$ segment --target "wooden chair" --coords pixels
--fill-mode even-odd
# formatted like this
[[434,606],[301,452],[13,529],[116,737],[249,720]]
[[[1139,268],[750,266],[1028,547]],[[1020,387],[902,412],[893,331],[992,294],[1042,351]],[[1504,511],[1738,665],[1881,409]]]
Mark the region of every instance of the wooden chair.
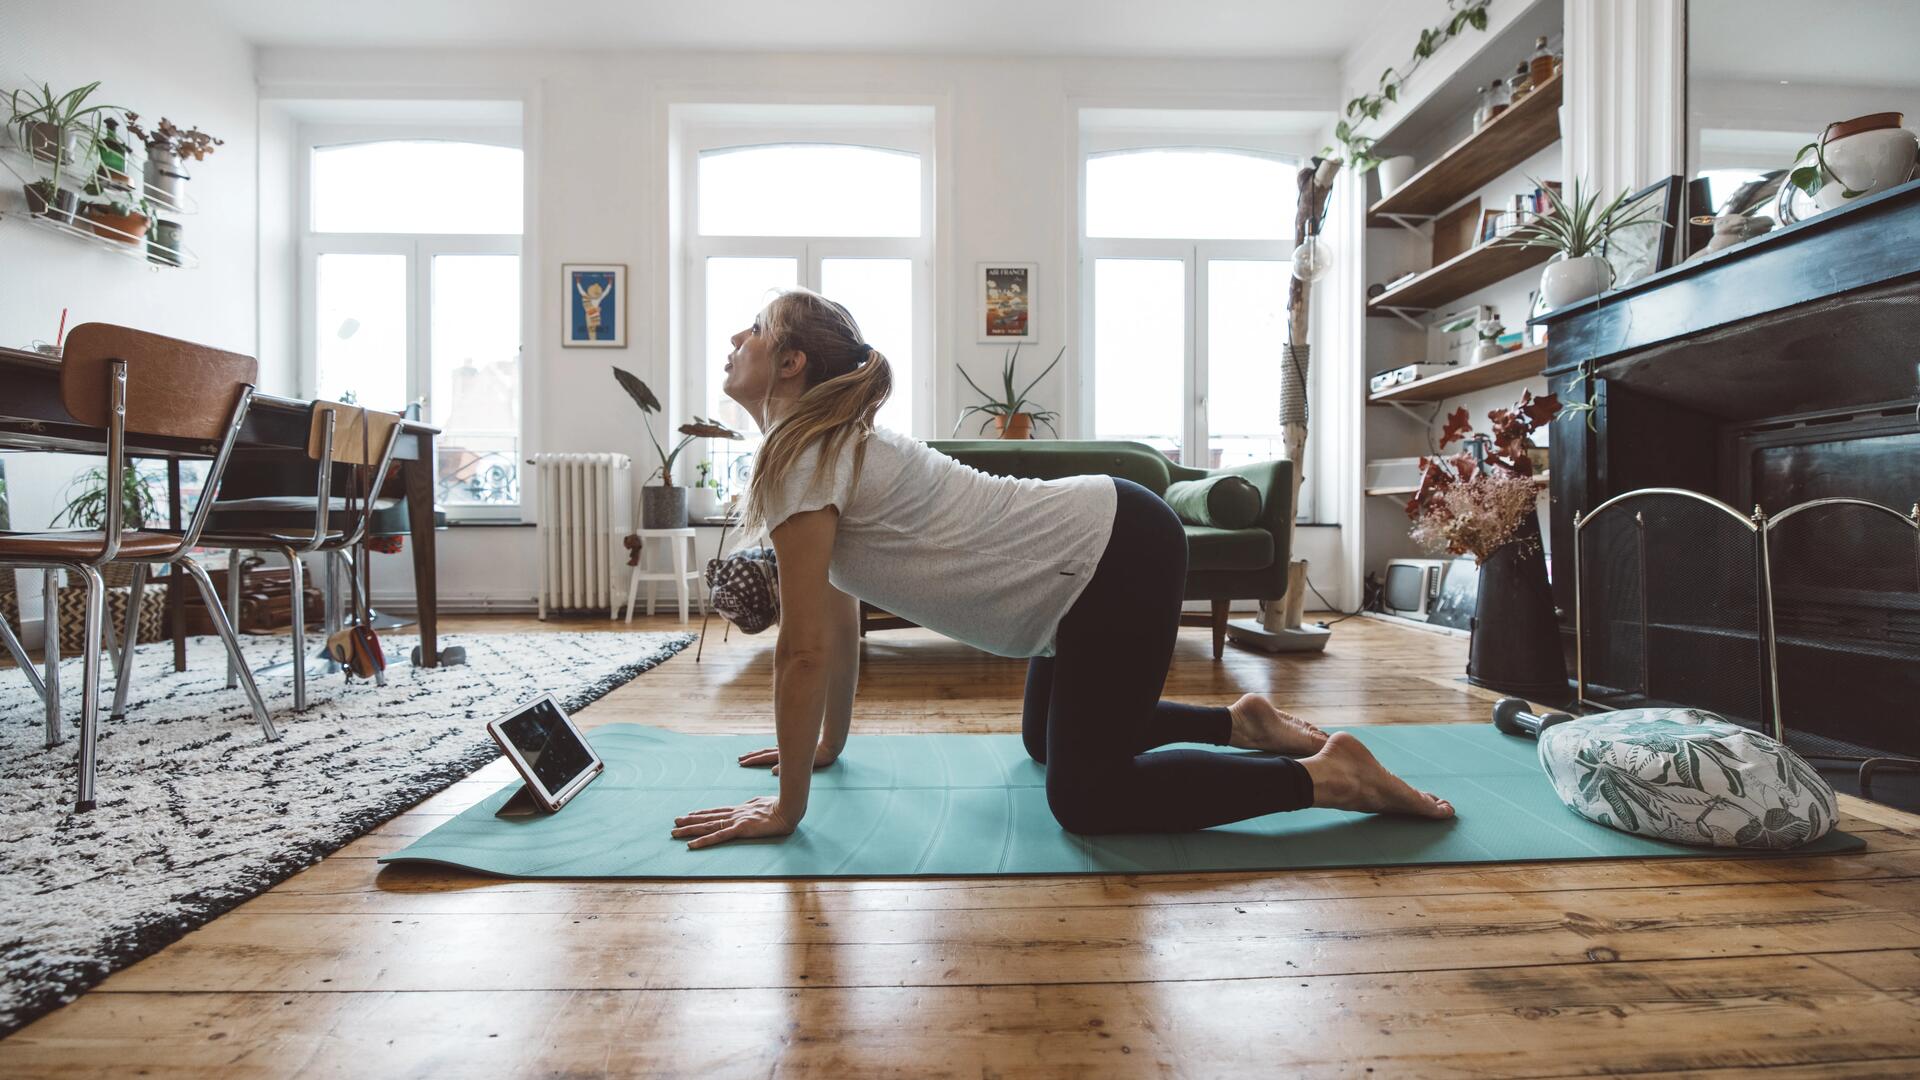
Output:
[[[136,629],[147,566],[171,563],[196,581],[230,657],[241,655],[233,627],[222,612],[205,569],[188,554],[198,541],[253,397],[258,363],[252,358],[120,326],[89,322],[73,329],[66,342],[61,369],[62,404],[82,424],[105,430],[107,492],[121,493],[127,466],[125,442],[128,433],[218,447],[192,520],[184,530],[124,530],[122,500],[110,496],[102,529],[0,534],[0,568],[41,568],[51,576],[63,569],[79,577],[87,589],[77,811],[93,809],[99,703],[100,657],[105,589],[99,568],[120,562],[136,565],[127,623]],[[57,683],[51,668],[45,695],[47,746],[58,745],[62,736]],[[123,716],[137,629],[121,650],[113,716]],[[255,718],[270,741],[279,736],[243,663],[243,685]]]
[[[231,563],[237,563],[242,551],[272,550],[287,558],[293,578],[292,638],[295,712],[307,709],[303,554],[324,553],[329,561],[328,632],[338,628],[333,613],[339,607],[333,560],[345,557],[355,569],[352,578],[358,610],[366,610],[359,569],[362,561],[345,554],[362,542],[379,501],[370,494],[377,493],[389,471],[402,428],[402,417],[337,402],[314,402],[307,457],[318,463],[314,494],[258,496],[215,502],[203,546],[229,548]],[[332,495],[336,463],[358,471],[349,496]],[[228,575],[227,617],[239,619],[238,576]],[[228,686],[235,685],[239,665],[229,658]]]

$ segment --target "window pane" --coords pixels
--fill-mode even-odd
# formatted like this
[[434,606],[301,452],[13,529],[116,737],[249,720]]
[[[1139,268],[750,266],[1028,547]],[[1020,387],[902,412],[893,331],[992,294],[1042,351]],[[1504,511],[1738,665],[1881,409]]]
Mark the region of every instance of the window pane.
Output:
[[520,257],[511,254],[435,255],[432,261],[430,340],[431,363],[430,422],[443,429],[436,442],[438,501],[446,505],[518,505],[520,474]]
[[1094,266],[1095,340],[1095,429],[1097,438],[1135,440],[1153,445],[1178,461],[1183,430],[1182,413],[1186,337],[1185,263],[1176,259],[1097,259]]
[[1268,260],[1211,260],[1207,263],[1208,377],[1207,411],[1210,436],[1208,467],[1227,467],[1279,458],[1282,444],[1278,416],[1282,346],[1286,339],[1286,299],[1290,270],[1287,262]]
[[1144,150],[1091,155],[1087,161],[1087,236],[1096,237],[1212,239],[1270,239],[1292,241],[1297,167],[1273,159],[1240,152],[1204,150]]
[[699,155],[698,194],[699,233],[706,235],[917,237],[921,234],[921,163],[917,154],[859,146],[826,144],[790,144],[708,150]]
[[407,404],[407,257],[399,254],[321,254],[316,261],[316,329],[317,383],[319,396],[397,412]]
[[415,233],[486,233],[519,234],[522,230],[522,151],[518,148],[448,141],[383,141],[314,148],[312,163],[312,230],[318,232]]
[[[778,291],[799,285],[799,262],[793,258],[761,257],[711,257],[706,260],[706,414],[747,436],[745,441],[703,440],[688,448],[696,467],[700,461],[711,460],[715,469],[709,474],[721,481],[720,499],[744,494],[754,452],[759,446],[759,430],[750,413],[723,394],[726,358],[732,350],[731,336],[748,326]],[[650,461],[644,467],[657,467],[658,463]]]
[[878,425],[901,433],[913,434],[912,396],[914,363],[912,263],[909,259],[858,258],[826,258],[822,260],[822,293],[846,307],[858,322],[866,342],[885,355],[893,374],[892,393],[875,420]]

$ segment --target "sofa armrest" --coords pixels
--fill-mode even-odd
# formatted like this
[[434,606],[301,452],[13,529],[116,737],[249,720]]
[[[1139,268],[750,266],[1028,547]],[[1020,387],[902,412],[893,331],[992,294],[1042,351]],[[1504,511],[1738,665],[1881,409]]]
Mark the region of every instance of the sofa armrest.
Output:
[[1267,530],[1272,536],[1275,561],[1270,569],[1272,576],[1268,586],[1273,599],[1285,593],[1288,566],[1291,560],[1290,542],[1292,533],[1291,526],[1294,513],[1292,480],[1294,463],[1284,460],[1274,460],[1221,469],[1203,470],[1174,467],[1175,479],[1199,478],[1210,475],[1229,474],[1240,476],[1251,482],[1260,493],[1262,504],[1260,519],[1252,526]]

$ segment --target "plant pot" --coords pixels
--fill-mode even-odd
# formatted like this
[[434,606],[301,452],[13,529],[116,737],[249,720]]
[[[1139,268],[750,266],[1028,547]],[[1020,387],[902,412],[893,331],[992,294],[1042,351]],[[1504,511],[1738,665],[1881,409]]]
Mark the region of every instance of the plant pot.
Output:
[[1032,439],[1032,415],[1027,413],[1016,413],[1012,417],[996,416],[994,420],[998,439]]
[[687,487],[650,485],[643,487],[642,526],[648,529],[675,529],[688,527],[688,491]]
[[176,154],[171,149],[153,148],[149,152],[144,171],[144,178],[149,197],[157,197],[172,208],[178,209],[183,205],[185,184],[189,178]]
[[1537,514],[1530,511],[1516,539],[1494,552],[1481,567],[1467,673],[1468,683],[1543,702],[1561,704],[1570,696],[1558,625],[1549,584]]
[[1582,301],[1598,294],[1606,287],[1611,278],[1611,268],[1601,256],[1587,255],[1574,258],[1556,257],[1546,265],[1541,277],[1541,291],[1549,309],[1557,309]]
[[82,211],[84,217],[93,224],[93,231],[101,237],[121,243],[137,244],[145,237],[149,224],[149,219],[140,213],[118,214],[102,204],[88,204]]
[[51,188],[51,181],[39,181],[25,186],[25,191],[30,215],[44,217],[63,223],[72,223],[77,200],[75,193],[65,189],[54,190],[52,199],[48,200],[47,193]]
[[697,486],[691,489],[688,502],[688,514],[691,519],[707,519],[720,516],[721,505],[718,492],[714,488],[706,486]]
[[1415,171],[1415,158],[1410,155],[1402,155],[1382,160],[1377,167],[1381,186],[1382,197],[1389,195],[1403,186],[1411,178]]
[[25,129],[27,149],[34,159],[51,164],[63,162],[70,165],[78,156],[74,144],[74,132],[62,129],[59,125],[47,122],[35,122],[27,125]]
[[1821,152],[1827,166],[1820,190],[1812,198],[1821,212],[1905,182],[1912,175],[1920,146],[1915,133],[1901,126],[1905,118],[1899,113],[1881,113],[1829,125],[1822,137],[1826,141]]
[[152,222],[148,235],[148,260],[164,265],[181,266],[181,226],[179,222],[157,219]]

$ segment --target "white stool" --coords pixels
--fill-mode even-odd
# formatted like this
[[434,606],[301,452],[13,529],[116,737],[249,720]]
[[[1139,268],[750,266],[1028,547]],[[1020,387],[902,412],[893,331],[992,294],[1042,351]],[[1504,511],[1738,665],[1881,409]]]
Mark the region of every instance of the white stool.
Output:
[[[631,623],[639,587],[643,580],[647,585],[648,615],[654,614],[657,583],[664,581],[674,581],[678,595],[681,621],[686,624],[689,620],[691,592],[690,584],[701,577],[699,570],[690,568],[695,560],[694,551],[696,530],[691,527],[673,529],[638,529],[638,534],[642,539],[641,560],[631,576],[625,621]],[[649,571],[647,554],[655,545],[648,542],[656,538],[669,540],[673,551],[673,569],[670,573]]]

